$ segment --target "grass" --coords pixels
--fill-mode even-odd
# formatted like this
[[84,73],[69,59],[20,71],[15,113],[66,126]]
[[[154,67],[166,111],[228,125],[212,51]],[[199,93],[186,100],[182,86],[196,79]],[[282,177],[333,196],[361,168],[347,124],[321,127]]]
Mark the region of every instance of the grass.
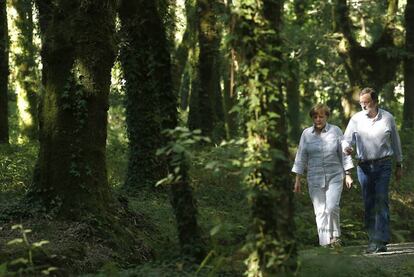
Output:
[[[193,264],[180,256],[174,217],[166,191],[161,190],[157,192],[144,190],[138,195],[128,197],[130,209],[142,215],[141,230],[136,235],[154,250],[154,259],[146,263],[122,268],[111,259],[115,254],[104,248],[95,247],[90,253],[89,261],[75,263],[88,269],[88,263],[95,263],[93,268],[101,270],[87,276],[242,276],[244,269],[243,261],[246,255],[242,250],[249,222],[249,213],[242,185],[243,172],[235,165],[235,161],[240,160],[243,154],[239,146],[215,146],[194,149],[190,175],[199,213],[198,218],[208,244],[209,256],[201,266]],[[340,252],[329,251],[317,247],[317,236],[312,206],[307,192],[295,195],[295,210],[296,238],[300,251],[300,265],[299,276],[409,276],[413,270],[413,256],[377,257],[364,257],[360,255],[362,244],[366,243],[366,235],[362,227],[363,211],[360,187],[357,185],[350,190],[344,189],[341,202],[341,211],[342,237],[346,247]],[[25,192],[31,182],[32,172],[37,155],[38,144],[12,144],[8,146],[0,146],[0,216],[4,223],[8,216],[2,212],[17,202]],[[412,163],[409,159],[405,177],[399,186],[392,182],[390,196],[391,200],[392,242],[414,241],[414,190],[412,186]],[[112,126],[108,136],[108,176],[110,184],[116,190],[123,184],[127,159],[126,138],[119,134],[117,129]],[[33,238],[50,240],[55,238],[54,230],[45,220],[43,228],[40,222],[33,222]],[[47,249],[50,253],[64,253],[59,248],[70,246],[67,240],[62,242],[49,245]],[[2,240],[13,239],[13,234]],[[78,251],[89,251],[85,248],[81,247]],[[404,153],[414,153],[410,148]],[[8,224],[3,224],[3,228],[10,228]]]

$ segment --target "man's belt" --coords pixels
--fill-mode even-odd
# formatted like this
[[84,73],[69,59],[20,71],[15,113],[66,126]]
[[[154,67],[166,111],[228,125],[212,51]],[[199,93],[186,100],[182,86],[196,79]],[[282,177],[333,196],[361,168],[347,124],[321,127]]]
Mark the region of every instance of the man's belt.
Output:
[[391,160],[391,156],[387,156],[380,158],[376,159],[366,160],[360,160],[358,161],[358,165],[371,165],[379,163],[387,160]]

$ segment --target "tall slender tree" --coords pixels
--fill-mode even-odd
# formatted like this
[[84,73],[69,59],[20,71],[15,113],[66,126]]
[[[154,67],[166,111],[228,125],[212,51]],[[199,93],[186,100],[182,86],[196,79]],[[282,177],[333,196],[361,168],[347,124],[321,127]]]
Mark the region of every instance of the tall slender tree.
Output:
[[[297,51],[294,51],[295,55],[290,59],[288,59],[287,68],[288,77],[286,79],[287,110],[288,117],[290,130],[289,135],[293,141],[299,141],[301,131],[300,124],[300,83],[301,79],[300,68],[300,62],[297,57]],[[292,24],[296,28],[301,29],[303,26],[306,18],[305,13],[306,1],[302,0],[296,0],[292,2],[295,16],[295,20]]]
[[125,187],[130,190],[140,190],[145,187],[153,188],[157,180],[161,179],[161,164],[156,155],[156,150],[161,147],[161,119],[159,111],[160,101],[160,95],[165,89],[166,83],[163,79],[165,73],[161,70],[165,65],[159,61],[159,49],[161,42],[161,38],[165,39],[159,31],[160,18],[156,10],[156,4],[149,1],[121,1],[119,12],[121,23],[121,29],[122,43],[120,51],[120,58],[126,82],[125,86],[126,96],[126,112],[127,130],[129,141],[129,151],[128,168]]
[[197,17],[196,9],[195,0],[185,1],[186,27],[183,36],[182,40],[173,54],[173,79],[175,90],[180,92],[181,101],[180,102],[181,109],[186,110],[188,106],[189,95],[191,87],[190,85],[193,71],[193,67],[189,58],[196,47],[197,37],[197,22],[196,15]]
[[[161,129],[174,129],[177,125],[177,97],[174,92],[174,88],[171,70],[170,52],[168,47],[166,31],[157,8],[156,2],[143,0],[137,1],[130,1],[126,0],[121,2],[119,10],[124,40],[121,50],[121,59],[127,83],[127,101],[131,101],[127,106],[128,129],[133,131],[128,131],[130,143],[137,143],[134,147],[142,147],[141,140],[153,140],[151,147],[160,147],[173,142],[171,137],[161,135]],[[199,260],[203,258],[204,252],[201,246],[202,240],[196,216],[197,212],[195,202],[189,182],[187,166],[183,163],[179,166],[181,179],[170,184],[171,188],[170,198],[176,219],[180,245],[183,253]],[[152,170],[157,170],[159,177],[164,177],[169,172],[174,172],[174,168],[169,161],[159,159],[156,168],[150,165]],[[147,157],[136,152],[135,162],[142,165]],[[155,154],[156,148],[151,148],[150,157]],[[152,132],[148,133],[141,128],[151,128]],[[143,174],[139,178],[148,178]],[[154,174],[150,176],[154,181]],[[140,138],[135,136],[145,136]]]
[[[237,62],[235,45],[232,39],[227,40],[228,43],[225,48],[227,52],[222,51],[223,69],[222,77],[224,85],[223,94],[223,103],[225,127],[227,139],[233,138],[237,135],[237,131],[236,114],[232,110],[237,103],[236,84],[236,68]],[[234,6],[233,0],[229,0],[226,4],[225,11],[227,15],[227,21],[225,21],[225,26],[224,28],[227,35],[230,38],[234,36],[234,33],[236,21],[236,16],[231,12]]]
[[251,207],[251,224],[246,247],[250,252],[247,261],[247,276],[275,276],[279,274],[288,274],[296,268],[296,248],[293,235],[294,231],[292,193],[289,175],[286,126],[282,85],[282,68],[281,37],[283,1],[279,0],[266,0],[264,1],[242,1],[238,7],[239,18],[238,33],[244,43],[240,51],[243,56],[244,64],[242,65],[243,85],[248,101],[249,120],[247,124],[248,137],[245,163],[250,172],[245,181],[248,192],[248,201]]
[[1,1],[0,6],[0,143],[8,143],[9,141],[8,113],[8,86],[9,66],[8,37],[7,12],[6,1]]
[[[194,90],[191,97],[192,105],[190,106],[189,125],[190,129],[201,129],[204,135],[209,136],[214,136],[218,139],[223,137],[224,126],[223,125],[223,112],[222,99],[219,82],[220,81],[219,72],[219,58],[220,34],[217,21],[217,13],[219,8],[219,4],[218,0],[211,1],[205,0],[197,0],[198,30],[199,53],[198,58],[198,71],[199,85],[198,90]],[[196,117],[195,121],[192,117]]]
[[37,50],[34,41],[33,0],[12,0],[11,3],[15,10],[17,15],[13,22],[17,30],[17,35],[14,47],[16,50],[14,54],[15,76],[17,97],[19,116],[19,125],[21,133],[21,138],[30,140],[37,139],[38,133],[38,123],[37,100],[38,82],[37,65],[35,61],[35,55]]
[[405,28],[406,30],[405,47],[407,54],[404,60],[404,95],[403,118],[403,128],[414,128],[414,68],[414,0],[407,0],[407,4],[405,10]]
[[43,43],[42,47],[43,79],[44,89],[40,104],[40,143],[39,156],[35,172],[34,181],[29,194],[29,200],[38,201],[49,211],[54,211],[58,217],[78,219],[88,214],[104,217],[113,213],[113,200],[107,180],[106,161],[106,142],[108,99],[111,69],[115,56],[115,1],[95,1],[65,0],[47,1],[37,0]]

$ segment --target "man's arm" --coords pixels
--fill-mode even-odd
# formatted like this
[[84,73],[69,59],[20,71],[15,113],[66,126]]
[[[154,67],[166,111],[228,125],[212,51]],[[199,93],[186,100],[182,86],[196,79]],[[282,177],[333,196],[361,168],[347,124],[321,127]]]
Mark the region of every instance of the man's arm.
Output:
[[402,171],[402,150],[400,138],[398,132],[394,118],[392,116],[391,121],[391,144],[394,154],[395,160],[396,158],[396,163],[395,178],[398,183],[401,179],[403,174]]
[[396,160],[396,162],[401,164],[402,162],[402,150],[400,138],[398,132],[394,118],[392,118],[391,121],[391,143],[392,149],[394,153],[394,156]]
[[356,126],[355,121],[351,118],[345,131],[342,141],[342,149],[343,153],[347,155],[351,155],[353,152],[352,144],[353,146],[355,143],[354,133],[356,128]]

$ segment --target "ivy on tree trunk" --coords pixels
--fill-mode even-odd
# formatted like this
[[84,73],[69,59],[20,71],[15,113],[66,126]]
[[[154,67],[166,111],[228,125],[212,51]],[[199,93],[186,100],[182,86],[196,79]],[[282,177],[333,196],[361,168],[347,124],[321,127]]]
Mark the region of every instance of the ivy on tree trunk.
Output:
[[162,177],[160,172],[162,165],[156,155],[156,150],[162,146],[161,133],[162,115],[160,110],[161,100],[160,95],[167,89],[172,92],[169,84],[165,79],[165,54],[160,55],[160,51],[165,51],[167,46],[162,27],[162,23],[154,1],[139,1],[122,1],[118,11],[121,21],[121,30],[122,42],[120,52],[120,58],[125,80],[126,102],[126,112],[127,132],[129,140],[129,150],[128,167],[125,186],[128,190],[138,192],[143,188],[154,188],[155,183]]
[[247,267],[246,276],[275,276],[279,274],[288,274],[296,270],[296,247],[293,235],[294,231],[292,194],[288,167],[287,134],[282,86],[282,54],[280,48],[282,41],[280,37],[282,22],[283,1],[277,0],[267,0],[263,1],[242,1],[236,10],[240,19],[237,33],[241,40],[245,42],[239,51],[243,56],[242,72],[243,76],[242,83],[247,99],[249,119],[247,123],[247,143],[245,165],[250,171],[245,181],[247,190],[248,202],[251,208],[251,224],[245,247],[249,255],[246,261]]
[[219,56],[220,36],[219,27],[217,21],[217,14],[219,7],[218,1],[197,0],[198,32],[199,51],[198,60],[198,74],[199,84],[198,89],[192,92],[191,99],[189,125],[190,129],[201,129],[205,136],[213,137],[214,140],[218,140],[224,137],[224,120],[221,91],[219,83],[220,79],[219,72]]
[[81,1],[67,0],[46,2],[39,0],[38,2],[42,41],[43,82],[44,88],[41,99],[39,115],[40,149],[33,183],[30,189],[29,198],[33,201],[40,201],[46,211],[55,213],[57,217],[79,219],[90,214],[102,217],[113,213],[113,200],[107,179],[106,162],[107,113],[111,69],[115,56],[115,1]]

